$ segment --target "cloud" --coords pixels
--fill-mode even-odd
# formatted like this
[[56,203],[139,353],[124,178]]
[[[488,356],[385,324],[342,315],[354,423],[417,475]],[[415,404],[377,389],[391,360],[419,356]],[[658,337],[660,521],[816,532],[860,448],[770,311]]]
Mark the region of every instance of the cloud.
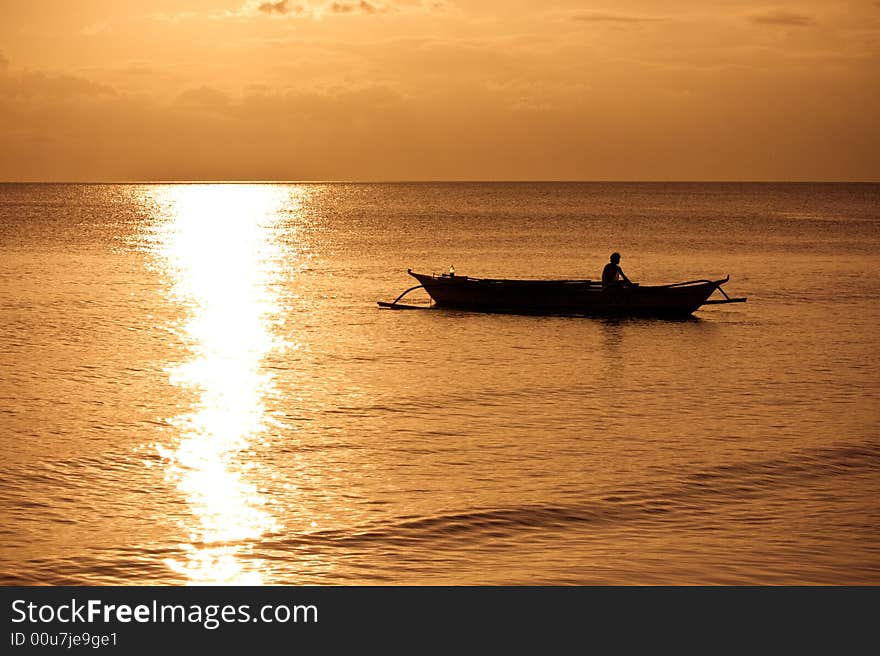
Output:
[[14,97],[30,99],[37,99],[42,102],[56,102],[61,103],[77,100],[116,96],[117,92],[114,88],[107,85],[94,82],[85,78],[62,74],[50,74],[42,72],[35,72],[5,73],[6,66],[0,61],[0,68],[4,73],[0,80],[0,96]]
[[[852,106],[877,106],[860,77],[841,87],[836,76],[795,78],[768,76],[760,81],[767,91],[756,94],[756,78],[744,68],[734,76],[707,75],[698,92],[703,104],[667,93],[667,80],[655,80],[653,70],[628,80],[617,71],[589,81],[593,88],[571,88],[542,78],[503,80],[490,89],[476,72],[470,82],[438,84],[434,93],[415,93],[405,85],[363,83],[355,89],[344,80],[323,89],[299,85],[287,91],[270,86],[238,92],[196,85],[169,101],[137,93],[98,94],[58,102],[47,94],[7,94],[3,81],[20,76],[0,72],[0,180],[395,179],[547,179],[739,177],[818,179],[875,179],[879,150],[870,112],[852,113]],[[46,85],[59,78],[52,74],[34,74],[29,83]],[[448,45],[431,54],[443,62],[452,49]],[[793,83],[803,90],[796,101],[789,99]],[[476,46],[465,53],[473,63],[479,60]],[[99,88],[76,84],[83,92]],[[733,154],[719,160],[718,151]],[[653,111],[641,111],[647,102]]]
[[300,15],[306,11],[305,7],[299,4],[292,5],[288,0],[280,0],[276,2],[263,2],[257,6],[257,11],[267,14],[277,14],[281,15],[294,14]]
[[176,102],[178,106],[190,109],[218,113],[223,113],[229,109],[231,104],[231,100],[229,96],[215,88],[207,86],[201,86],[201,87],[188,89],[179,95]]
[[811,25],[816,21],[810,16],[784,10],[769,10],[764,12],[750,15],[748,18],[751,22],[764,25],[784,26],[795,27],[805,27]]
[[598,22],[621,23],[633,23],[658,22],[665,19],[659,17],[604,13],[600,12],[587,12],[575,14],[571,18],[572,20],[580,22]]
[[387,12],[389,7],[371,3],[364,0],[360,0],[355,2],[343,2],[335,1],[324,6],[324,11],[337,14],[349,14],[356,13],[373,14]]
[[185,11],[172,14],[164,13],[154,13],[149,16],[154,20],[162,22],[166,22],[177,25],[184,21],[195,19],[200,17],[199,13],[191,11]]
[[452,6],[447,0],[389,0],[385,2],[378,2],[371,0],[335,0],[321,3],[308,1],[296,2],[289,0],[249,0],[237,10],[224,12],[214,16],[221,18],[235,18],[261,16],[296,17],[317,19],[330,15],[372,15],[396,13],[434,13],[450,11]]

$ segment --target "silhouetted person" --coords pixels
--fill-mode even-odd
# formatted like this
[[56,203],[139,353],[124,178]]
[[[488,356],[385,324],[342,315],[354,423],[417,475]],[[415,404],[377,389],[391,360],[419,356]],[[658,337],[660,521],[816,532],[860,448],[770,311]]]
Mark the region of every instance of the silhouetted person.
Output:
[[611,254],[609,263],[605,265],[602,274],[602,282],[603,288],[607,288],[611,287],[620,286],[624,284],[629,285],[634,285],[624,273],[619,265],[621,255],[616,252]]

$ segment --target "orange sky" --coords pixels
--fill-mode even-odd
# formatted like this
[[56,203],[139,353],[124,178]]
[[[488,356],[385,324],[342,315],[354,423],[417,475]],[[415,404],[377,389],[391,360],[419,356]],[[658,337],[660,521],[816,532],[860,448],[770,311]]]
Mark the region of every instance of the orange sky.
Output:
[[555,179],[580,180],[880,180],[880,1],[620,0],[614,2],[490,0],[285,0],[270,2],[239,0],[0,0],[0,180],[288,180]]

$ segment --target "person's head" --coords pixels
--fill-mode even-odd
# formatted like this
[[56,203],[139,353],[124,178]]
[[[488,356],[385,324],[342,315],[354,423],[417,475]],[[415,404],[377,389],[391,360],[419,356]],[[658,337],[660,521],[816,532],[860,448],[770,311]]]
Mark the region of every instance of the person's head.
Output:
[[610,261],[615,264],[619,263],[619,262],[621,258],[620,254],[616,252],[613,252],[610,257]]

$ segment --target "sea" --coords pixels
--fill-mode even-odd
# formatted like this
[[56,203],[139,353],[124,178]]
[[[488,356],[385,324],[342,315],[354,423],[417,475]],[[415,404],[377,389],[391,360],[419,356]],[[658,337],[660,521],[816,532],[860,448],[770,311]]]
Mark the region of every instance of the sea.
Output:
[[[0,583],[7,585],[686,585],[880,585],[880,184],[666,183],[474,183],[0,184]],[[613,250],[630,280],[650,284],[731,277],[723,289],[746,303],[705,306],[687,320],[525,316],[441,310],[392,311],[376,306],[416,284],[406,270],[485,277],[597,279]],[[418,290],[405,298],[416,305],[429,300]]]

